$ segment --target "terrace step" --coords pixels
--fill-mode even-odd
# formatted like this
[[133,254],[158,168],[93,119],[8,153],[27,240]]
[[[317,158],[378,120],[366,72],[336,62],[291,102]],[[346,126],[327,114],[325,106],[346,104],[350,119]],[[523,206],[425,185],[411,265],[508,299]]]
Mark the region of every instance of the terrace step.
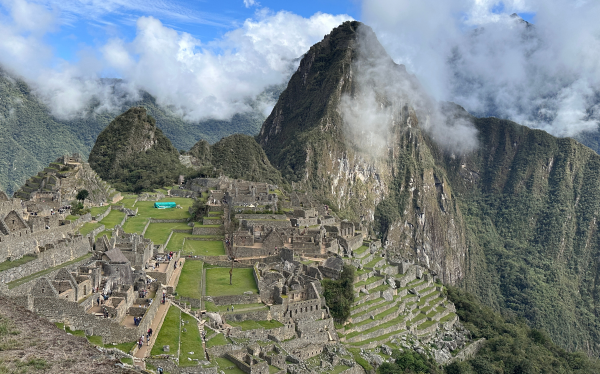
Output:
[[379,297],[366,302],[361,304],[359,304],[354,308],[356,309],[351,309],[351,317],[364,311],[369,309],[374,306],[382,304],[386,302],[388,302],[384,299]]
[[398,307],[398,300],[395,301],[382,303],[369,308],[362,312],[352,317],[352,323],[359,323],[366,320],[370,318],[371,315],[378,315],[394,307]]

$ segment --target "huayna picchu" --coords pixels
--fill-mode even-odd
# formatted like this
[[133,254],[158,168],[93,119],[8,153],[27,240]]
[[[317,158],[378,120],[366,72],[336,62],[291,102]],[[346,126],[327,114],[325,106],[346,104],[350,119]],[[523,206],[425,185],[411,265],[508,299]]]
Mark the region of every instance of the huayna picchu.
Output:
[[[458,105],[432,101],[405,67],[394,63],[369,27],[353,20],[337,27],[306,53],[256,138],[236,133],[211,145],[201,138],[188,152],[178,151],[144,107],[134,107],[119,115],[99,134],[87,164],[81,154],[63,155],[30,179],[10,197],[0,192],[0,371],[128,372],[181,373],[346,373],[599,373],[600,331],[596,315],[596,284],[599,241],[596,225],[600,201],[600,156],[581,144],[497,118],[474,118]],[[55,341],[63,341],[86,358],[66,356]],[[32,339],[33,324],[53,339]]]

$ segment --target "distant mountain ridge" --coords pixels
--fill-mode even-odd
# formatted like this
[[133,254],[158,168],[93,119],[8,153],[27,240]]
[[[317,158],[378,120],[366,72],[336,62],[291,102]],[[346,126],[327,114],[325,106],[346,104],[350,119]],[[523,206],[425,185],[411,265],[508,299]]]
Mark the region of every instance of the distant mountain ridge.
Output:
[[[79,153],[86,159],[93,146],[99,133],[117,116],[131,107],[144,106],[150,115],[156,119],[158,125],[177,149],[188,150],[202,138],[212,144],[224,137],[236,133],[251,135],[257,134],[265,118],[257,102],[249,101],[252,112],[235,114],[230,120],[219,120],[211,119],[195,122],[186,122],[167,108],[160,107],[152,96],[144,92],[140,92],[141,100],[133,102],[126,102],[114,112],[94,112],[94,104],[90,103],[87,116],[70,120],[61,120],[54,117],[50,109],[40,101],[26,82],[0,69],[0,137],[0,190],[4,190],[10,195],[20,187],[28,177],[43,169],[48,164],[64,154]],[[284,85],[269,87],[259,96],[263,99],[275,102]],[[102,84],[115,85],[120,81],[116,79],[102,79]]]

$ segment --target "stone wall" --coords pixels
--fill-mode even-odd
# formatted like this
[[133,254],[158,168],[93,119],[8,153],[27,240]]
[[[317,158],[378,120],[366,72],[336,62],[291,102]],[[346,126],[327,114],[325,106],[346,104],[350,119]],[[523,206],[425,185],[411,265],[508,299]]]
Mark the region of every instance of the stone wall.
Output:
[[269,311],[267,308],[262,310],[245,312],[235,313],[225,313],[225,317],[227,321],[231,321],[240,322],[248,320],[259,321],[269,320]]
[[106,211],[100,214],[93,217],[92,216],[93,220],[99,221],[106,217],[111,211],[112,207],[109,205]]
[[245,220],[243,219],[250,220],[287,220],[287,216],[284,214],[236,214],[235,217],[236,218],[240,220]]
[[211,296],[210,299],[218,306],[224,305],[241,304],[245,304],[260,303],[261,301],[259,294],[253,294],[251,295],[239,295],[215,296]]
[[358,234],[348,238],[349,237],[340,237],[338,238],[339,244],[345,248],[350,251],[353,251],[357,249],[362,246],[363,240],[363,239],[362,235]]
[[17,267],[0,272],[0,282],[7,283],[25,277],[49,268],[57,266],[80,257],[91,251],[91,247],[88,240],[80,236],[76,236],[45,250],[45,251],[37,253],[37,258],[34,260]]
[[244,219],[240,221],[242,228],[247,229],[254,226],[260,226],[276,228],[288,228],[292,227],[290,220],[277,220],[267,219],[266,217],[262,219]]
[[38,246],[42,246],[66,238],[77,228],[73,225],[64,225],[53,228],[32,233],[30,228],[25,229],[12,232],[8,235],[2,235],[0,232],[0,262],[4,262],[9,258],[12,260],[18,259],[27,254],[34,253]]
[[222,235],[223,233],[223,228],[221,227],[206,227],[198,226],[195,224],[193,228],[192,234],[195,235]]

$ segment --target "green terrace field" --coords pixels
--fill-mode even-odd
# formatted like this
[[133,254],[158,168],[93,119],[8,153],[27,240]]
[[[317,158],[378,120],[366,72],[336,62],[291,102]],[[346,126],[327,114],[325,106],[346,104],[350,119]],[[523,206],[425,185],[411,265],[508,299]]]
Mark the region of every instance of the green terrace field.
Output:
[[203,265],[203,261],[193,260],[186,260],[182,268],[178,284],[176,290],[178,296],[200,299],[202,298],[202,287]]
[[229,284],[229,272],[230,268],[224,268],[215,267],[206,269],[206,277],[207,281],[206,288],[206,294],[212,296],[241,295],[247,291],[251,291],[256,294],[258,290],[253,273],[253,268],[234,268],[233,271],[232,285]]
[[111,210],[111,211],[105,218],[100,221],[100,223],[105,225],[106,229],[113,228],[118,224],[120,224],[125,217],[125,213],[115,210]]
[[[269,309],[266,305],[262,303],[240,304],[228,305],[224,305],[218,306],[211,302],[207,301],[204,303],[205,309],[209,312],[217,312],[221,314],[231,314],[250,311],[254,311],[258,310]],[[229,310],[233,305],[234,311],[233,313]]]
[[225,251],[224,246],[222,241],[209,241],[189,240],[185,240],[183,248],[182,255],[188,255],[195,256],[193,255],[211,256],[215,256],[226,255]]
[[158,355],[163,354],[163,346],[168,345],[170,346],[170,354],[177,354],[177,347],[179,346],[180,332],[180,325],[181,311],[176,307],[170,306],[158,335],[151,351],[151,355]]
[[276,328],[284,326],[283,324],[275,320],[269,321],[258,321],[249,320],[241,322],[228,321],[227,323],[234,327],[241,327],[243,331],[257,329],[261,328],[270,329]]
[[19,259],[11,261],[9,260],[0,263],[0,271],[2,271],[17,267],[31,261],[35,260],[38,256],[29,255],[25,255]]
[[191,316],[185,313],[181,313],[181,321],[183,328],[180,334],[180,348],[179,363],[180,367],[197,366],[197,360],[204,360],[205,357],[200,334],[198,328],[197,321]]
[[79,229],[80,234],[83,236],[87,235],[95,229],[101,226],[101,223],[95,222],[97,223],[93,223],[87,222]]
[[132,209],[134,207],[134,203],[136,202],[137,197],[133,197],[135,198],[124,198],[117,202],[115,205],[122,205],[126,208]]
[[166,198],[159,201],[162,202],[174,202],[182,207],[182,209],[173,208],[167,209],[160,209],[154,208],[154,201],[138,201],[135,206],[138,210],[138,216],[151,217],[157,219],[186,219],[190,217],[188,210],[194,203],[194,199],[184,198],[175,198]]
[[147,223],[149,219],[149,218],[141,216],[136,216],[128,218],[123,227],[124,231],[128,233],[136,233],[141,234]]
[[172,230],[176,229],[179,230],[189,230],[190,235],[192,228],[185,223],[150,223],[145,233],[144,237],[152,240],[156,244],[164,244],[167,240]]
[[183,249],[184,241],[188,238],[199,238],[215,240],[222,240],[223,238],[222,236],[200,235],[193,235],[190,233],[173,233],[172,237],[167,246],[167,251],[179,251]]
[[90,213],[92,217],[96,216],[103,213],[108,209],[109,205],[104,205],[106,206],[98,207],[94,207],[90,209]]

